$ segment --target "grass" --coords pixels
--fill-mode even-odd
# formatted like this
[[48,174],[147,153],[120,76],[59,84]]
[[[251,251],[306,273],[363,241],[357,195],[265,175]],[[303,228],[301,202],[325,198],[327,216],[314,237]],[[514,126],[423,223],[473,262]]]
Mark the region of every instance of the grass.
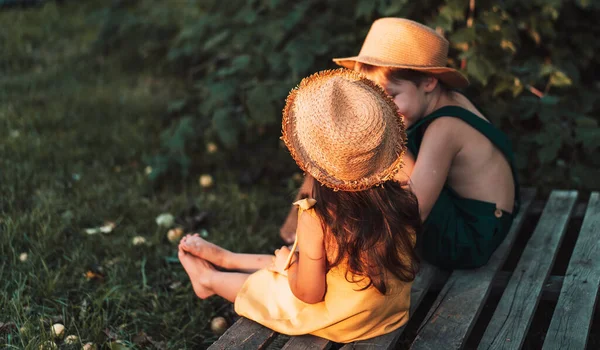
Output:
[[[290,185],[277,184],[274,188],[263,181],[251,187],[242,187],[234,176],[223,170],[214,172],[215,186],[205,190],[197,184],[198,173],[184,180],[157,188],[148,178],[143,159],[157,150],[162,121],[168,105],[182,89],[180,82],[148,72],[125,69],[118,61],[91,55],[90,47],[100,30],[92,18],[103,6],[101,1],[67,2],[61,6],[49,1],[39,8],[0,11],[0,125],[3,140],[0,144],[0,330],[0,348],[36,349],[51,338],[50,327],[55,322],[64,323],[67,334],[77,335],[81,342],[74,345],[57,342],[60,348],[79,348],[89,341],[101,346],[140,348],[204,348],[216,339],[209,326],[211,318],[220,314],[231,320],[230,306],[218,297],[202,301],[195,297],[186,275],[176,259],[176,247],[166,239],[166,228],[157,227],[155,216],[168,211],[183,220],[191,207],[207,213],[207,220],[201,224],[211,241],[237,251],[266,252],[278,247],[277,229],[288,209]],[[117,224],[113,232],[88,235],[84,229],[103,225],[107,220]],[[134,245],[132,241],[135,236],[145,237],[146,244]]]

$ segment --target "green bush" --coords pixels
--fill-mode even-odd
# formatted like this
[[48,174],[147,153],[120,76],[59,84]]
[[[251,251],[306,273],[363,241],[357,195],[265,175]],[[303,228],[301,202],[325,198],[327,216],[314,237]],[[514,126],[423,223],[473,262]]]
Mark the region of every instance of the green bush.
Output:
[[[133,66],[156,67],[158,72],[180,76],[187,83],[187,94],[170,104],[162,139],[163,151],[148,158],[157,178],[175,169],[185,176],[195,167],[212,167],[227,166],[242,171],[249,168],[266,169],[271,173],[293,169],[284,149],[279,146],[280,114],[287,92],[305,76],[315,71],[335,67],[330,58],[356,54],[373,20],[385,16],[406,17],[425,23],[442,32],[452,42],[449,63],[465,72],[473,83],[466,92],[496,124],[512,137],[523,183],[540,187],[598,188],[600,158],[592,156],[600,149],[600,135],[597,98],[600,90],[600,83],[594,79],[594,70],[599,64],[600,28],[595,21],[600,14],[600,4],[587,0],[565,1],[559,0],[499,1],[437,0],[414,1],[360,0],[349,6],[347,1],[306,1],[264,0],[232,1],[179,1],[161,2],[140,0],[115,2],[113,8],[99,15],[105,26],[97,41],[97,51],[109,55],[120,55]],[[220,146],[216,154],[209,154],[205,149],[210,142]]]

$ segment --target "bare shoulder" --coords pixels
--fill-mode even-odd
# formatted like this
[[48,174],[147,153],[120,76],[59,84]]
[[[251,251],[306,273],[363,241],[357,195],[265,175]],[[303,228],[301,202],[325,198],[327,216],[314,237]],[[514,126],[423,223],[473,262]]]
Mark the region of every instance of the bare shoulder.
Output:
[[308,236],[317,238],[318,237],[323,237],[323,229],[319,218],[314,211],[314,209],[310,209],[302,212],[299,217],[298,224],[298,231],[305,232],[304,235],[308,235]]
[[433,141],[437,144],[449,146],[462,144],[465,135],[465,131],[469,129],[468,124],[458,118],[449,116],[447,117],[440,117],[432,121],[426,128],[424,135],[423,143],[428,143]]

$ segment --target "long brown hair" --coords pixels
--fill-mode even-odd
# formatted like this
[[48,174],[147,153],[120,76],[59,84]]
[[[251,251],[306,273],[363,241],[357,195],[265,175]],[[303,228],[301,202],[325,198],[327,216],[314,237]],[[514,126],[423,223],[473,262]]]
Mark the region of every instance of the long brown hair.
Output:
[[421,231],[421,221],[416,197],[409,190],[405,189],[397,182],[389,181],[381,185],[362,191],[354,192],[336,191],[321,185],[313,179],[312,197],[317,199],[315,210],[322,221],[326,248],[335,245],[337,253],[329,262],[329,269],[345,261],[348,265],[346,280],[356,282],[356,277],[367,278],[368,284],[365,289],[373,285],[381,294],[386,294],[387,288],[385,281],[386,274],[390,273],[400,280],[407,282],[414,280],[418,267],[418,259],[414,247],[415,238]]

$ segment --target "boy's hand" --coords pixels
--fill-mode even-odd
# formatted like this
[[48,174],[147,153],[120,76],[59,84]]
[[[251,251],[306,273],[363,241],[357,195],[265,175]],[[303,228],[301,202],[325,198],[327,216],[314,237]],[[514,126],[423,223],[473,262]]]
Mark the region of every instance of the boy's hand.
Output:
[[[287,270],[283,270],[287,267],[285,265],[287,261],[288,257],[290,253],[290,249],[286,246],[283,246],[279,249],[275,250],[275,255],[273,258],[273,262],[268,269],[273,272],[275,272],[287,276]],[[292,257],[291,264],[297,261],[298,257],[296,252],[294,257]]]

